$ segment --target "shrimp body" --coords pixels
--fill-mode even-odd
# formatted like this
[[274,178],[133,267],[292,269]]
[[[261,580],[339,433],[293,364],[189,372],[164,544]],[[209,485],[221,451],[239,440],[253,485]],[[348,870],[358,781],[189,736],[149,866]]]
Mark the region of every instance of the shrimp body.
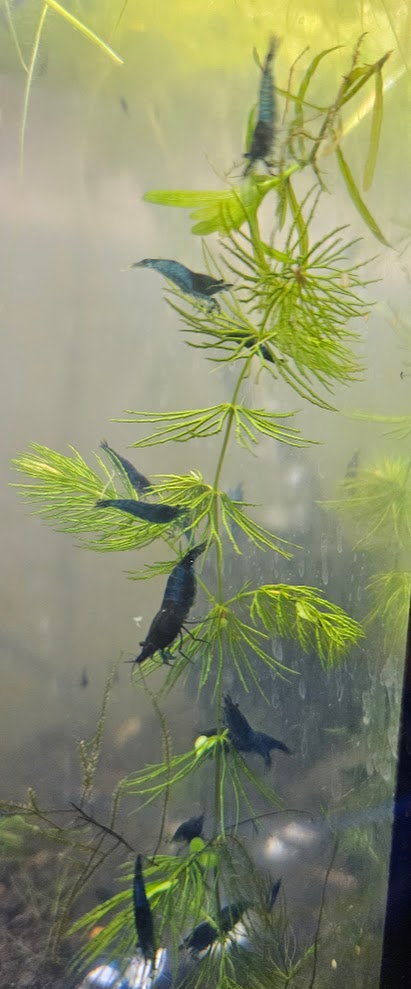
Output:
[[251,751],[253,731],[247,720],[240,710],[239,705],[234,703],[229,695],[224,696],[224,716],[229,732],[229,737],[235,747],[241,751]]
[[234,704],[229,695],[224,696],[224,715],[227,726],[229,730],[229,740],[237,751],[250,753],[254,752],[262,756],[268,769],[272,763],[270,754],[272,749],[276,749],[290,755],[291,753],[288,747],[284,743],[265,733],[253,729],[250,725],[245,717],[240,710],[238,705]]
[[204,814],[197,817],[192,817],[180,825],[175,832],[171,840],[174,842],[183,841],[188,843],[197,837],[201,838],[204,820]]
[[164,662],[167,662],[166,651],[179,634],[183,623],[186,617],[185,612],[184,614],[172,604],[161,607],[152,620],[146,639],[139,644],[143,647],[140,653],[134,661],[139,664],[152,657],[158,650],[161,654]]
[[133,499],[101,499],[96,502],[96,507],[103,508],[114,508],[132,515],[135,517],[153,524],[168,524],[178,518],[185,513],[185,509],[180,506],[173,506],[165,504],[150,504]]
[[252,751],[253,751],[261,755],[267,768],[271,767],[272,763],[270,752],[274,749],[281,751],[286,754],[290,755],[291,753],[290,749],[282,742],[263,732],[253,730],[253,738]]
[[146,493],[151,487],[150,481],[142,474],[138,471],[130,461],[119,454],[109,446],[106,440],[102,440],[100,447],[108,456],[114,465],[115,467],[119,462],[127,475],[130,482],[137,492],[137,493],[142,494]]
[[160,651],[164,662],[168,662],[166,651],[175,639],[179,635],[195,599],[196,589],[196,580],[193,568],[194,563],[198,556],[203,553],[206,546],[205,542],[195,547],[192,547],[173,569],[167,581],[163,599],[160,609],[152,620],[146,639],[140,643],[142,650],[135,660],[139,664],[149,657],[153,656],[155,652]]
[[272,64],[276,47],[276,38],[271,38],[270,43],[262,73],[259,95],[258,116],[258,122],[264,123],[273,128],[274,124],[275,108],[275,102],[273,86]]
[[142,872],[142,858],[139,854],[136,859],[133,886],[133,903],[135,924],[139,945],[145,961],[154,960],[155,953],[154,930],[153,919],[150,906],[146,894],[144,880]]
[[186,618],[194,602],[196,593],[196,580],[193,565],[197,557],[204,551],[206,544],[203,543],[198,546],[191,549],[173,569],[167,581],[163,601],[163,606],[171,604],[183,614],[185,619]]
[[144,259],[139,262],[132,263],[129,268],[144,267],[156,270],[174,284],[183,292],[206,303],[213,308],[218,304],[210,298],[214,295],[232,287],[230,283],[226,283],[223,279],[219,279],[204,273],[194,272],[182,264],[172,259]]
[[219,936],[219,932],[217,926],[207,921],[204,921],[196,926],[184,939],[182,945],[180,945],[180,950],[184,947],[190,951],[194,955],[209,948]]
[[253,133],[250,150],[243,156],[249,159],[244,174],[247,175],[256,161],[260,160],[266,163],[270,155],[275,135],[275,120],[276,110],[273,83],[272,64],[276,47],[276,39],[272,37],[262,71],[262,76],[260,84],[257,121]]
[[222,908],[220,915],[218,924],[205,921],[196,926],[186,937],[180,946],[180,950],[184,947],[196,954],[207,949],[214,943],[216,939],[222,935],[227,935],[236,925],[241,920],[243,913],[252,905],[246,901],[239,901],[241,902],[228,904]]

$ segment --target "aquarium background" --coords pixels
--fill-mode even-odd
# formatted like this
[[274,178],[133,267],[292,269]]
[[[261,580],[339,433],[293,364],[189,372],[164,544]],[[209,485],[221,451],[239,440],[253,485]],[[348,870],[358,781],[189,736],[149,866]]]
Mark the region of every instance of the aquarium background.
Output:
[[[147,474],[214,470],[220,438],[126,452],[139,437],[138,426],[112,422],[127,410],[193,408],[230,400],[234,385],[233,367],[210,364],[201,351],[187,347],[179,318],[165,303],[160,278],[150,271],[124,271],[130,262],[146,257],[174,257],[196,270],[204,270],[201,239],[192,234],[188,211],[152,206],[141,197],[152,188],[213,189],[240,170],[247,116],[259,81],[252,47],[263,53],[271,32],[282,39],[275,65],[275,82],[285,89],[291,64],[308,45],[311,54],[339,44],[317,78],[317,99],[340,79],[357,36],[365,31],[364,51],[370,63],[392,48],[384,76],[387,85],[380,147],[373,185],[364,197],[391,247],[382,246],[364,226],[338,176],[332,155],[324,167],[328,189],[316,221],[318,232],[347,223],[350,237],[364,238],[353,249],[355,259],[371,258],[370,312],[361,323],[360,355],[366,370],[362,381],[335,392],[336,413],[310,406],[279,382],[253,367],[243,389],[247,402],[270,411],[298,410],[297,426],[316,444],[300,451],[263,439],[253,455],[232,446],[221,483],[226,491],[241,485],[245,500],[259,505],[255,517],[269,529],[301,546],[291,561],[256,552],[237,557],[228,547],[224,570],[228,591],[249,578],[316,585],[360,622],[372,608],[365,587],[379,571],[410,568],[410,538],[387,525],[379,539],[367,538],[354,513],[324,502],[345,500],[338,488],[357,449],[360,469],[384,470],[391,459],[409,460],[409,433],[392,434],[392,424],[353,419],[353,410],[385,416],[409,415],[410,334],[407,314],[410,274],[408,181],[411,147],[405,122],[409,97],[410,13],[406,4],[266,3],[71,3],[70,10],[124,59],[120,65],[50,6],[16,0],[1,7],[1,158],[3,378],[1,393],[3,430],[2,459],[1,712],[2,800],[23,801],[30,785],[45,808],[65,808],[78,799],[81,777],[75,742],[93,735],[106,679],[114,661],[120,660],[111,695],[92,811],[103,820],[118,779],[162,758],[160,724],[145,692],[132,686],[126,659],[135,655],[162,593],[164,577],[128,582],[124,572],[165,557],[156,545],[134,555],[89,553],[33,515],[9,483],[22,480],[10,471],[10,461],[33,440],[68,455],[72,446],[90,463],[103,437]],[[299,674],[287,682],[262,673],[268,706],[253,685],[245,696],[228,671],[225,685],[253,723],[285,740],[293,752],[292,765],[277,754],[268,778],[288,808],[304,810],[315,818],[269,818],[244,834],[251,853],[274,879],[281,875],[296,945],[308,946],[314,938],[326,876],[327,890],[318,985],[336,985],[375,986],[379,968],[405,632],[405,611],[395,637],[386,634],[387,616],[372,621],[366,637],[336,669],[324,671],[315,655],[305,656],[295,643],[275,643],[276,653]],[[195,673],[160,702],[176,751],[186,751],[212,718],[212,682],[198,698]],[[371,119],[361,93],[362,120],[350,109],[344,147],[360,187]],[[197,781],[186,784],[173,796],[168,813],[169,833],[191,813],[211,814],[211,804]],[[128,840],[148,855],[160,811],[154,806],[121,821]],[[113,894],[119,850],[85,892],[76,912],[95,906],[103,887]],[[263,208],[263,229],[270,232],[274,209],[268,197]],[[149,678],[152,691],[163,684],[162,667]],[[42,893],[43,876],[33,878],[31,849],[27,871]],[[340,837],[337,857],[327,878],[337,832]],[[19,973],[31,965],[15,950]],[[332,822],[329,830],[318,823],[322,814]],[[256,813],[264,813],[264,799],[258,798]],[[205,600],[199,595],[195,608],[197,616]],[[216,236],[206,243],[218,253]],[[19,863],[19,885],[27,865]]]

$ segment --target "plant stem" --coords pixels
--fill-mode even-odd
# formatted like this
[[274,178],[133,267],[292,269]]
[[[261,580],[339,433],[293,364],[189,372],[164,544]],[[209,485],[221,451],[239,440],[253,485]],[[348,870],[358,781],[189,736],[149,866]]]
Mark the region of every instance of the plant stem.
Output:
[[214,482],[214,488],[217,489],[219,482],[226,452],[230,436],[231,428],[234,415],[234,408],[237,402],[239,391],[242,383],[247,373],[252,357],[249,357],[245,362],[236,384],[231,401],[231,408],[227,416],[226,426],[221,449],[217,464]]
[[[215,495],[213,504],[214,524],[215,531],[219,536],[220,519],[217,494],[222,470],[231,434],[234,417],[234,409],[237,403],[241,386],[248,372],[252,359],[251,354],[244,364],[235,386],[231,402],[231,407],[228,414],[220,454],[218,458],[214,480],[214,491]],[[219,824],[219,803],[221,764],[221,753],[219,749],[216,756],[215,771],[214,812],[213,830],[217,835]],[[260,261],[265,264],[265,258],[262,249],[256,212],[253,217],[248,219],[250,234],[254,250]],[[221,605],[224,599],[223,590],[223,554],[221,542],[218,538],[216,542],[217,584],[217,599]],[[221,678],[219,678],[216,701],[217,701],[217,721],[218,729],[221,725],[222,715],[222,691]],[[218,885],[216,882],[216,905],[219,906],[219,896]]]
[[[215,531],[219,534],[220,523],[217,494],[222,470],[229,441],[234,417],[234,410],[242,383],[247,373],[252,357],[250,357],[245,362],[236,384],[231,401],[231,407],[227,417],[224,435],[213,484],[215,496],[213,505],[214,523]],[[217,564],[217,600],[221,605],[224,599],[222,578],[223,568],[223,554],[221,544],[218,539],[216,544]],[[220,708],[217,713],[220,717]]]
[[[231,407],[227,417],[224,435],[215,473],[214,482],[213,521],[215,530],[219,535],[220,523],[220,516],[218,504],[218,487],[230,437],[234,418],[234,410],[242,383],[247,373],[252,357],[250,356],[245,362],[236,383],[231,402]],[[222,753],[218,747],[215,763],[214,795],[213,832],[216,836],[219,832],[219,822],[220,816],[219,805]],[[217,572],[217,597],[220,604],[224,601],[223,589],[223,555],[221,542],[218,538],[216,542]],[[222,718],[222,691],[221,678],[219,678],[216,701],[217,701],[217,725],[220,729]],[[221,901],[216,869],[214,872],[214,890],[216,917],[221,914]]]

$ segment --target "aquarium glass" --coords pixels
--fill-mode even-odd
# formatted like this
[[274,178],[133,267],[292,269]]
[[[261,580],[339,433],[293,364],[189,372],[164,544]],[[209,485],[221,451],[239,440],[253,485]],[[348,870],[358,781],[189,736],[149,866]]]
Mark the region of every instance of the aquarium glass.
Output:
[[374,989],[379,981],[387,889],[402,680],[411,583],[410,368],[410,143],[408,135],[410,8],[401,2],[207,0],[87,0],[0,0],[3,387],[1,692],[0,963],[5,985],[47,989],[181,985],[213,988]]

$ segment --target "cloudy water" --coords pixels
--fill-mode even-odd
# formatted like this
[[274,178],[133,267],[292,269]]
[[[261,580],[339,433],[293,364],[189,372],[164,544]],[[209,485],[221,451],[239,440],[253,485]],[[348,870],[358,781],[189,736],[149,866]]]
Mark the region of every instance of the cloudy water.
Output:
[[[33,2],[5,4],[1,23],[0,172],[3,349],[2,408],[1,759],[1,807],[13,815],[0,833],[3,938],[0,942],[0,986],[74,986],[101,964],[129,970],[127,986],[151,982],[137,949],[130,899],[114,906],[129,912],[112,936],[104,913],[69,941],[63,939],[71,922],[132,884],[135,855],[141,853],[154,921],[157,947],[168,948],[167,967],[197,968],[185,938],[201,923],[216,921],[218,945],[206,945],[202,978],[207,986],[226,986],[217,951],[234,951],[237,985],[245,985],[248,964],[258,985],[277,985],[278,968],[295,986],[317,984],[375,986],[380,969],[399,712],[410,584],[408,378],[411,363],[407,303],[411,278],[406,187],[409,151],[400,124],[406,98],[404,68],[407,28],[396,11],[368,24],[335,14],[329,3],[273,10],[261,2],[224,4],[220,12],[158,4],[144,13],[119,2],[71,5],[78,31],[63,14]],[[143,201],[151,190],[228,190],[235,186],[231,209],[247,204],[242,230],[193,233],[189,211]],[[287,298],[312,300],[310,278],[330,272],[309,249],[346,224],[323,245],[344,244],[331,294],[348,307],[327,325],[331,296],[321,296],[321,311],[307,307],[299,323],[275,294],[281,277],[288,278]],[[95,509],[95,499],[117,497],[145,505],[182,505],[190,511],[137,545],[145,523],[118,509]],[[208,547],[186,570],[199,578],[194,603],[178,570],[165,635],[152,625],[173,567],[189,552],[191,539]],[[211,429],[184,418],[179,440],[130,450],[144,436],[177,423],[172,413],[221,407]],[[79,455],[100,478],[96,488],[80,467],[78,487],[63,488],[71,463],[52,459],[46,449],[35,449],[37,478],[9,463],[30,451],[30,442],[71,459]],[[343,47],[317,64],[301,122],[280,92],[272,106],[270,71],[281,90],[296,93],[312,57],[339,43]],[[173,474],[164,493],[136,492],[117,462],[101,449],[102,440],[152,482]],[[375,174],[364,192],[363,173],[377,147],[370,142],[374,94],[388,81]],[[374,65],[370,78],[343,110],[334,103],[343,75]],[[307,164],[320,105],[336,111],[314,169]],[[197,846],[169,841],[181,822],[205,815]],[[150,267],[127,267],[145,259],[169,259],[185,266],[179,282]],[[232,937],[220,909],[233,901],[247,904]],[[204,273],[235,287],[196,291],[189,272]],[[325,350],[331,340],[351,349],[361,370],[349,374],[341,351]],[[25,500],[13,484],[48,484],[48,495]],[[390,425],[352,418],[353,410],[405,419]],[[95,550],[60,529],[76,519]],[[260,145],[263,116],[274,114],[275,137]],[[111,680],[100,745],[95,735],[108,676]],[[352,177],[345,183],[334,151],[339,140]],[[295,165],[290,186],[262,185]],[[165,416],[158,424],[134,421],[131,411]],[[155,660],[130,665],[148,640]],[[206,485],[201,503],[190,471],[200,472]],[[85,943],[89,949],[73,974],[68,964]],[[111,816],[113,792],[125,778],[115,819]],[[146,807],[144,786],[165,785]],[[280,39],[272,63],[266,58],[272,34]],[[282,878],[278,899],[269,907],[271,884]],[[350,60],[359,35],[368,31],[355,63]],[[289,83],[290,66],[308,45],[307,52]],[[170,621],[183,629],[182,657]],[[125,539],[110,553],[102,539]],[[149,767],[163,763],[163,773],[149,780]],[[176,869],[189,855],[183,886]],[[128,579],[150,566],[152,579]],[[56,823],[66,844],[52,843]],[[246,419],[239,407],[266,417]],[[87,984],[104,985],[104,971]],[[237,405],[237,431],[228,404]],[[244,178],[246,148],[252,168]],[[56,516],[38,516],[49,504]],[[355,209],[352,183],[362,198]]]

